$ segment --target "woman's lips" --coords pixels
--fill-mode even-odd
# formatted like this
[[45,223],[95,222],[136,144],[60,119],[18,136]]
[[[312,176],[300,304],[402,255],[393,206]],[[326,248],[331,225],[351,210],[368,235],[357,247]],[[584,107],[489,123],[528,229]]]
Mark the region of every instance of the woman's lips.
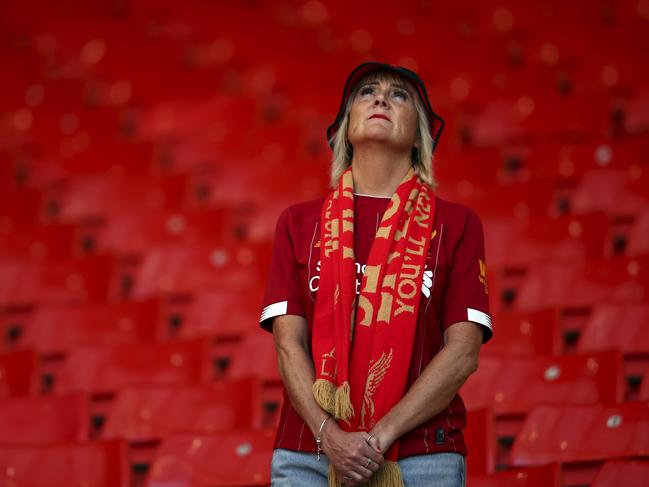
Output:
[[385,115],[381,114],[375,114],[369,117],[369,119],[371,119],[378,118],[386,120],[390,122],[392,121]]

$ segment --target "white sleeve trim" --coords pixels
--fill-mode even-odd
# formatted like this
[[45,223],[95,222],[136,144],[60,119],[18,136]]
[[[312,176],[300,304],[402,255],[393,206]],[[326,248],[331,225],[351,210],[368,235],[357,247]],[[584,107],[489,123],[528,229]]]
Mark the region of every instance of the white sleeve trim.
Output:
[[476,322],[492,330],[492,322],[491,317],[487,314],[475,309],[467,308],[467,317],[468,321]]
[[288,301],[283,301],[281,302],[274,303],[263,308],[260,320],[262,323],[264,320],[278,316],[287,314],[288,305]]

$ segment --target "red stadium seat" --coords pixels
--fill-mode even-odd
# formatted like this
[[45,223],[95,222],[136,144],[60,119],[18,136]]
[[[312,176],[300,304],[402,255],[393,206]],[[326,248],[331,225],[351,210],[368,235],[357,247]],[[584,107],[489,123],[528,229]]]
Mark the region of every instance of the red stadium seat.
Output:
[[616,303],[604,303],[595,306],[591,313],[588,321],[578,341],[577,348],[580,352],[595,352],[609,350],[617,350],[627,355],[636,355],[640,354],[649,355],[649,331],[646,325],[649,320],[649,304],[641,303],[630,303],[626,304]]
[[592,487],[606,487],[613,486],[636,487],[644,487],[649,484],[649,461],[645,460],[630,461],[616,460],[607,461],[602,467],[590,486]]
[[494,321],[497,325],[497,331],[490,342],[482,348],[481,355],[555,355],[561,351],[561,334],[559,313],[552,309],[532,312],[512,312],[495,314]]
[[525,413],[539,403],[571,404],[582,404],[621,401],[623,392],[621,355],[617,352],[605,352],[585,355],[574,355],[551,357],[484,356],[480,360],[480,368],[467,380],[460,393],[469,409],[491,405],[497,414],[516,414]]
[[0,398],[24,396],[34,393],[36,384],[37,357],[36,352],[29,350],[0,355]]
[[645,88],[644,90],[633,94],[634,96],[624,104],[621,108],[624,114],[624,131],[628,134],[641,134],[646,131],[649,126],[649,93]]
[[34,189],[22,189],[20,190],[4,190],[0,192],[0,221],[2,224],[0,233],[3,234],[15,226],[34,225],[41,221],[41,213],[44,202],[44,195],[40,190]]
[[631,256],[636,256],[649,253],[649,208],[646,208],[638,214],[635,222],[634,222],[627,238],[628,241],[625,250],[625,254]]
[[[475,210],[482,217],[507,217],[507,224],[528,224],[558,213],[556,209],[558,193],[554,180],[535,180],[522,183],[485,185],[465,179],[460,179],[440,186],[439,195],[452,201],[462,202]],[[494,194],[498,194],[498,198],[494,198]]]
[[26,315],[4,319],[0,318],[0,330],[7,339],[10,348],[33,348],[44,354],[52,354],[61,353],[79,346],[114,346],[145,343],[153,341],[156,336],[157,316],[159,305],[158,301],[149,301],[108,304],[93,304],[73,306],[43,306]]
[[595,352],[607,350],[619,350],[623,355],[624,362],[623,366],[627,384],[626,400],[632,400],[649,398],[641,392],[649,381],[649,336],[646,325],[649,315],[649,305],[642,303],[630,303],[626,304],[616,303],[605,303],[596,306],[591,313],[581,333],[577,343],[577,350],[581,352]]
[[597,211],[604,211],[612,215],[632,215],[636,214],[649,206],[649,199],[631,190],[631,181],[626,171],[610,169],[597,169],[586,172],[582,177],[572,196],[570,206],[571,210],[577,214],[591,213]]
[[545,142],[539,147],[534,145],[533,150],[519,150],[515,153],[522,159],[519,163],[523,165],[522,172],[529,174],[532,178],[543,177],[549,177],[560,178],[566,182],[578,181],[581,176],[591,170],[604,168],[629,171],[642,164],[642,156],[649,148],[645,137],[637,137],[613,138],[602,138],[574,142],[562,140]]
[[571,403],[575,404],[622,401],[623,395],[623,384],[621,364],[621,356],[615,352],[579,356],[573,355],[568,356],[546,357],[486,356],[481,358],[479,370],[470,377],[461,390],[461,394],[469,410],[489,406],[495,413],[495,430],[499,447],[497,457],[497,465],[508,465],[511,445],[521,428],[527,413],[539,404],[547,403],[562,404]]
[[470,475],[482,475],[495,472],[496,450],[496,444],[495,423],[493,413],[489,408],[484,408],[467,412],[467,424],[465,432],[465,439],[469,453],[467,459],[467,473]]
[[604,213],[592,213],[594,214],[563,216],[546,220],[536,219],[518,224],[510,218],[488,217],[485,222],[487,257],[491,267],[525,269],[537,263],[551,261],[569,263],[573,265],[584,262],[587,258],[597,258],[611,254],[609,219]]
[[259,382],[253,379],[236,381],[223,381],[209,385],[193,386],[150,386],[124,389],[119,392],[111,408],[102,434],[104,438],[112,438],[123,437],[132,442],[143,442],[162,438],[173,433],[203,433],[208,434],[257,427],[259,423],[260,405],[260,395]]
[[165,437],[156,453],[156,457],[152,465],[146,485],[148,487],[164,487],[172,485],[190,485],[196,487],[229,486],[267,486],[270,481],[270,463],[272,459],[274,434],[273,429],[224,433],[217,435],[196,434],[172,435]]
[[145,253],[150,247],[170,243],[182,243],[188,245],[192,245],[203,240],[212,241],[216,239],[233,239],[236,228],[232,211],[225,208],[212,209],[188,212],[172,211],[140,211],[136,210],[108,218],[99,225],[91,225],[84,227],[85,232],[84,240],[94,251],[103,252],[111,252],[121,254],[138,254]]
[[132,272],[126,271],[133,283],[125,294],[132,299],[140,299],[152,297],[162,293],[181,294],[212,287],[224,287],[241,290],[255,288],[258,283],[264,281],[270,261],[270,245],[266,243],[257,244],[247,243],[230,244],[222,243],[203,243],[190,246],[180,245],[151,248]]
[[646,255],[639,257],[617,257],[610,259],[589,259],[584,266],[569,266],[564,263],[550,262],[544,265],[538,264],[527,271],[518,290],[514,290],[515,297],[513,307],[518,310],[534,310],[553,307],[572,308],[589,307],[601,301],[637,302],[643,300],[649,286],[649,259]]
[[54,382],[54,388],[57,392],[70,391],[82,391],[97,394],[111,394],[124,387],[150,384],[167,385],[196,384],[209,379],[211,370],[208,354],[208,342],[201,340],[162,344],[138,345],[116,347],[78,347],[69,351]]
[[561,487],[560,476],[560,469],[558,464],[554,463],[549,465],[521,468],[514,468],[494,474],[478,476],[470,475],[467,485],[471,487]]
[[0,227],[0,258],[21,258],[41,261],[59,259],[69,259],[79,254],[80,244],[77,226],[72,225],[49,225],[45,226],[31,226],[14,228],[4,233]]
[[[522,115],[523,121],[520,126],[525,132],[531,134],[539,140],[542,136],[559,137],[570,139],[582,139],[606,135],[609,125],[610,115],[607,103],[607,95],[601,93],[580,91],[576,90],[567,96],[556,93],[535,97],[527,102],[532,102],[533,108],[529,114]],[[558,118],[557,114],[561,112],[562,116]]]
[[0,445],[0,464],[3,470],[1,477],[4,485],[39,486],[81,486],[106,487],[128,487],[130,483],[130,475],[127,459],[125,442],[118,440],[104,442],[51,444],[39,446],[31,445]]
[[228,371],[228,376],[232,378],[257,377],[266,382],[280,384],[281,380],[279,373],[277,361],[277,356],[272,335],[264,331],[259,330],[245,336],[237,348],[232,359],[232,364]]
[[638,394],[638,398],[636,399],[643,401],[649,401],[649,376],[645,375],[642,380],[640,389]]
[[0,400],[0,444],[37,444],[61,442],[82,442],[88,440],[89,420],[89,411],[87,399],[83,394],[71,394],[58,396],[12,398]]
[[78,259],[61,261],[57,260],[40,263],[12,259],[0,263],[3,270],[0,280],[0,306],[46,304],[60,304],[81,303],[106,300],[109,293],[114,261],[112,256],[95,256]]
[[512,451],[512,463],[517,466],[539,465],[552,462],[559,462],[563,464],[574,464],[572,469],[564,471],[564,485],[589,485],[597,472],[598,463],[608,459],[627,457],[649,457],[649,444],[647,440],[649,433],[649,405],[645,402],[632,402],[618,405],[595,404],[591,405],[540,406],[531,411],[514,443]]
[[221,286],[217,288],[205,289],[185,295],[171,297],[162,301],[159,326],[159,336],[166,338],[190,339],[198,337],[215,337],[219,339],[240,339],[243,335],[256,331],[259,326],[260,309],[263,296],[263,290],[260,286],[245,292],[225,286]]
[[105,174],[107,175],[77,176],[70,182],[51,194],[49,207],[56,210],[51,212],[50,217],[54,221],[75,223],[90,219],[108,217],[123,214],[127,214],[134,209],[152,211],[179,208],[186,199],[187,181],[185,176],[171,176],[157,179],[147,178],[138,180],[128,176]]
[[603,256],[608,248],[609,230],[608,217],[602,212],[575,216],[565,216],[550,220],[540,221],[534,221],[527,225],[516,240],[511,243],[505,265],[513,266],[526,267],[535,263],[547,261],[564,262],[574,265],[588,258],[598,258]]

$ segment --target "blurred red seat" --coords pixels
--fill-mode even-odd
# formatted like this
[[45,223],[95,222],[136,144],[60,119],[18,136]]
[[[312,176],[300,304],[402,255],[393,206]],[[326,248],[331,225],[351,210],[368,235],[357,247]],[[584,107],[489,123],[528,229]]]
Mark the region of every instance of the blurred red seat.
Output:
[[208,342],[201,340],[195,341],[115,347],[78,347],[69,351],[54,381],[54,388],[57,392],[72,391],[82,391],[97,394],[110,394],[124,387],[139,385],[167,385],[196,384],[209,379],[211,370],[208,354]]
[[559,464],[553,463],[548,465],[520,468],[513,468],[493,474],[480,476],[474,475],[470,475],[467,485],[473,487],[561,487]]
[[518,414],[527,412],[539,403],[578,404],[622,401],[623,388],[621,355],[617,352],[603,352],[584,355],[571,355],[552,357],[493,356],[489,355],[481,357],[479,369],[467,381],[461,390],[461,394],[468,408],[472,409],[488,405],[492,407],[497,414]]
[[110,288],[114,261],[112,256],[93,256],[80,259],[46,261],[45,263],[13,259],[0,262],[3,271],[0,277],[0,306],[17,306],[21,305],[79,303],[107,300]]
[[270,465],[273,452],[274,430],[256,430],[225,433],[215,435],[197,434],[171,435],[164,438],[151,467],[146,487],[167,487],[173,485],[190,485],[194,487],[231,486],[265,486],[270,484]]
[[640,388],[637,399],[643,401],[649,401],[649,376],[645,375],[642,380]]
[[28,397],[5,399],[0,400],[0,444],[40,444],[45,443],[86,441],[88,437],[89,425],[89,409],[87,399],[83,394],[69,394],[60,396]]
[[539,355],[554,355],[561,352],[561,332],[558,312],[552,308],[538,311],[524,312],[506,312],[495,314],[494,321],[498,327],[497,332],[489,343],[482,348],[481,355],[524,355],[528,356]]
[[44,354],[52,354],[61,353],[79,346],[115,346],[151,342],[156,338],[157,317],[159,305],[157,300],[108,304],[89,304],[74,306],[42,306],[30,313],[14,317],[0,318],[0,331],[6,338],[10,348],[33,348]]
[[258,427],[260,415],[260,396],[259,381],[252,379],[223,381],[208,385],[190,386],[152,386],[126,388],[118,392],[114,403],[110,408],[105,426],[102,434],[104,438],[124,437],[133,442],[141,442],[163,438],[172,433],[213,433]]
[[480,359],[480,368],[467,381],[461,390],[461,395],[470,410],[489,406],[495,414],[495,432],[498,442],[497,465],[509,465],[511,448],[513,442],[521,428],[528,412],[538,405],[546,403],[561,404],[571,403],[575,404],[622,401],[624,394],[621,361],[621,357],[617,351],[579,356],[573,355],[552,357],[494,356],[487,355]]
[[610,460],[604,463],[590,487],[609,487],[613,486],[636,487],[646,487],[649,483],[649,461],[645,460]]
[[649,304],[643,303],[603,303],[595,306],[592,311],[585,327],[580,336],[576,349],[581,352],[595,352],[609,350],[618,350],[626,355],[649,354],[649,329],[646,325],[649,321]]
[[277,355],[272,335],[262,330],[257,330],[246,335],[236,349],[232,359],[232,363],[228,371],[228,376],[232,378],[257,377],[268,383],[281,383],[277,361]]
[[538,264],[528,269],[517,289],[510,290],[514,293],[513,308],[519,310],[535,310],[554,307],[589,307],[602,301],[638,302],[643,300],[649,289],[649,259],[647,255],[636,257],[617,257],[610,259],[589,259],[583,265],[570,265],[566,263],[549,262],[543,265]]
[[270,260],[271,245],[266,242],[257,244],[240,242],[231,244],[223,243],[203,243],[190,246],[183,245],[165,246],[157,246],[149,249],[135,269],[126,272],[133,284],[125,294],[132,299],[141,299],[155,296],[161,293],[171,293],[175,294],[186,293],[212,287],[226,287],[239,290],[254,289],[265,279]]
[[151,211],[135,209],[129,212],[111,216],[105,219],[98,225],[84,225],[84,239],[93,251],[123,254],[139,254],[144,253],[152,246],[172,243],[190,245],[203,241],[213,241],[217,239],[234,239],[236,227],[232,210],[224,208],[204,209],[206,210],[184,211]]
[[625,134],[636,134],[645,135],[649,127],[649,92],[645,89],[632,94],[629,100],[625,100],[625,103],[620,108],[624,116],[622,120]]
[[619,350],[623,355],[623,368],[627,383],[626,400],[640,399],[649,399],[649,395],[645,395],[642,391],[649,382],[649,333],[646,325],[649,319],[649,305],[642,303],[603,303],[594,307],[587,320],[577,342],[577,350],[584,353],[608,350]]
[[76,176],[53,190],[49,196],[50,220],[71,224],[86,220],[127,214],[135,209],[153,211],[165,209],[172,210],[181,207],[186,197],[187,181],[185,176],[169,176],[161,178],[146,178],[136,179],[128,175],[121,175],[118,170],[108,174],[85,176]]
[[487,257],[491,267],[525,269],[535,264],[550,261],[571,264],[582,263],[589,258],[600,258],[610,253],[610,233],[608,217],[602,212],[584,215],[559,216],[555,218],[539,217],[518,222],[511,217],[495,216],[485,218]]
[[161,301],[161,308],[159,327],[159,336],[167,338],[191,339],[198,337],[216,337],[220,339],[237,339],[258,329],[259,309],[263,296],[263,288],[258,286],[244,292],[225,285],[214,288],[203,289],[185,295],[173,296]]
[[563,485],[590,485],[598,470],[600,463],[608,459],[628,457],[632,458],[649,456],[649,402],[631,402],[617,405],[602,404],[553,406],[545,405],[534,408],[528,415],[523,426],[514,443],[512,451],[512,463],[516,466],[540,465],[552,462],[573,465],[569,471],[564,468]]
[[22,258],[30,260],[41,261],[59,259],[68,259],[78,255],[80,245],[77,226],[73,225],[16,226],[5,232],[0,223],[0,254],[2,258]]
[[583,175],[572,195],[570,205],[571,211],[577,214],[591,213],[598,211],[603,211],[611,215],[632,215],[636,214],[649,206],[649,200],[644,196],[630,190],[632,185],[627,170],[602,168],[588,171]]
[[520,155],[524,170],[531,178],[552,176],[567,182],[577,181],[588,171],[603,168],[628,171],[642,164],[642,154],[646,153],[649,147],[645,136],[614,138],[604,137],[586,140],[568,141],[564,140],[552,141],[545,141],[541,146],[535,145],[532,150],[517,150],[515,153]]
[[41,213],[44,201],[44,195],[39,189],[21,189],[19,190],[4,190],[0,192],[0,220],[1,234],[16,226],[33,225],[38,224],[41,219]]
[[30,350],[26,350],[0,355],[0,398],[14,397],[19,396],[25,396],[35,392],[37,364],[38,358],[35,352]]
[[87,443],[67,443],[43,445],[0,445],[0,466],[2,466],[2,485],[41,486],[61,487],[68,486],[116,487],[129,487],[130,473],[126,453],[127,447],[125,442],[118,440]]
[[625,254],[631,256],[643,255],[649,253],[649,208],[646,208],[640,212],[639,212],[627,238],[627,242],[625,250]]
[[580,215],[563,216],[552,219],[535,219],[526,226],[515,240],[509,244],[509,251],[507,255],[505,265],[526,267],[538,262],[552,261],[569,263],[573,265],[588,259],[603,257],[608,248],[609,230],[608,217],[603,212]]
[[496,452],[496,445],[495,422],[493,414],[490,408],[475,409],[467,412],[467,425],[464,433],[467,446],[469,453],[466,461],[468,475],[482,475],[495,472]]

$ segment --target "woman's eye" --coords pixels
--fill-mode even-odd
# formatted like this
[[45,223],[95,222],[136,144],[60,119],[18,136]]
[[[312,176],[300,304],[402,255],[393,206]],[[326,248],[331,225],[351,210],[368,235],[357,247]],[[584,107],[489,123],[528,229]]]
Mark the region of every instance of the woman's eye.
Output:
[[393,96],[400,98],[405,101],[408,97],[407,93],[405,91],[399,90],[395,90]]
[[368,95],[373,93],[373,87],[369,86],[368,86],[361,88],[360,94],[363,96]]

